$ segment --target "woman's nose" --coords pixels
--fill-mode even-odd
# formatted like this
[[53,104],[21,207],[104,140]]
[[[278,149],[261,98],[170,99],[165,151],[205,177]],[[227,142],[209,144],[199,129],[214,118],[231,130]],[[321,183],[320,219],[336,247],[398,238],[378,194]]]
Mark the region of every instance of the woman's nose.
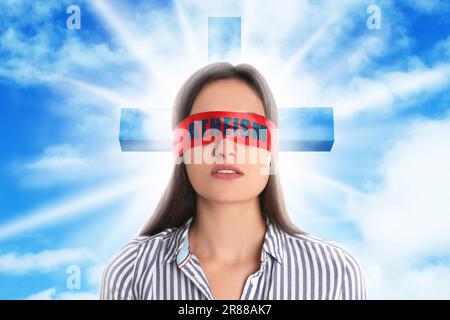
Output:
[[236,143],[232,140],[228,138],[222,138],[215,142],[214,151],[214,155],[217,157],[221,157],[225,160],[229,155],[236,156]]

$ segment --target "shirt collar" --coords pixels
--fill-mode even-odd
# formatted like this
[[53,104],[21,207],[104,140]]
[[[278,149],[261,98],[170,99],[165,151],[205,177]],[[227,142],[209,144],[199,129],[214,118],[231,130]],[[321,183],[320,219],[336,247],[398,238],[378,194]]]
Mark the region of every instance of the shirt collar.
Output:
[[[190,217],[186,222],[172,233],[167,244],[163,259],[165,263],[172,262],[176,260],[179,265],[186,259],[190,252],[189,248],[188,235],[189,228],[194,218]],[[283,261],[284,246],[286,239],[285,232],[268,217],[265,218],[267,227],[263,246],[263,250],[270,255],[280,263],[284,262]]]

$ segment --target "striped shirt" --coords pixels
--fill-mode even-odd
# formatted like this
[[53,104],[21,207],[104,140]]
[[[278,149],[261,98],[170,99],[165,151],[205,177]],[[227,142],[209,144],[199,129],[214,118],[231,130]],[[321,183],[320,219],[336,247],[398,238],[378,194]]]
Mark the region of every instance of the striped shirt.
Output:
[[[300,299],[366,299],[367,293],[363,271],[357,259],[344,247],[336,243],[318,238],[308,234],[288,234],[266,218],[267,227],[261,254],[261,268],[246,279],[241,299],[271,300]],[[100,299],[119,299],[212,300],[213,296],[204,272],[197,257],[189,249],[188,232],[193,216],[179,228],[168,228],[161,232],[152,236],[140,236],[133,239],[115,254],[103,272],[100,294]]]

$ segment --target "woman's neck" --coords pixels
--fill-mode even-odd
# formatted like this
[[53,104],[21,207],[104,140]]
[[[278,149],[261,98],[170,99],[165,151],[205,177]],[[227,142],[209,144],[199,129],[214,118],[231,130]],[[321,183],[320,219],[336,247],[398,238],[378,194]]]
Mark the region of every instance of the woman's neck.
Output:
[[196,217],[190,228],[188,237],[191,249],[196,256],[204,260],[213,260],[221,262],[225,264],[233,264],[247,261],[250,259],[259,259],[262,246],[264,241],[266,229],[266,223],[260,209],[258,198],[243,202],[225,203],[214,202],[198,196],[197,201],[197,210]]

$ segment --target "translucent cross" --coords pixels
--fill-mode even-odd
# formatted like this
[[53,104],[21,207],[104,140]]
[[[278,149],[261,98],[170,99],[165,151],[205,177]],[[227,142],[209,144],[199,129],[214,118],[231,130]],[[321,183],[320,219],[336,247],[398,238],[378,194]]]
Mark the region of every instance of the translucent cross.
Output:
[[[279,151],[330,151],[334,142],[334,127],[333,108],[289,107],[281,107],[279,111],[278,127],[279,131]],[[122,151],[171,151],[172,134],[170,123],[171,116],[169,108],[122,108],[121,114],[119,139]],[[241,48],[241,17],[208,17],[208,62],[221,61],[235,62],[239,61]]]

